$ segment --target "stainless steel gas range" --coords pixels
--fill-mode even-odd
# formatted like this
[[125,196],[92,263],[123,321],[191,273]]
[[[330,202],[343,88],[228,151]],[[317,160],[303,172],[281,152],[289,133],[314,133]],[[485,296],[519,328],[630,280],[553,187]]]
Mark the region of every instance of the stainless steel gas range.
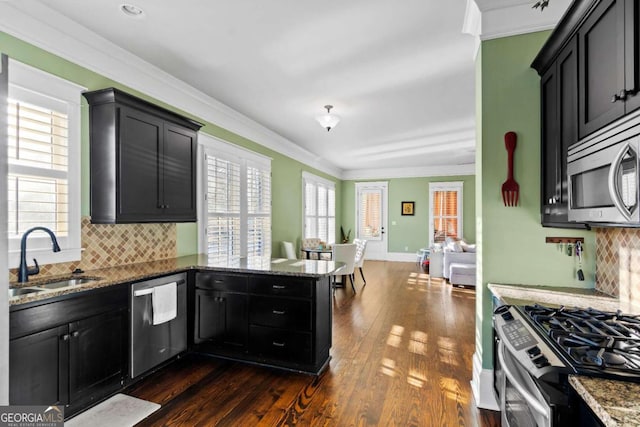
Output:
[[567,374],[577,374],[640,382],[640,316],[624,315],[619,312],[606,312],[593,309],[555,308],[538,305],[514,306],[505,305],[497,308],[494,313],[494,329],[496,334],[494,354],[494,384],[501,408],[503,426],[563,426],[574,425],[573,413],[569,405]]

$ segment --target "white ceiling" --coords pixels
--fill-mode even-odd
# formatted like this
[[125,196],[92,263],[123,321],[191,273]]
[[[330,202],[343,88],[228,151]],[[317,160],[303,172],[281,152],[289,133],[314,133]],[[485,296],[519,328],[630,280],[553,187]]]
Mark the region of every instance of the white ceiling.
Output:
[[[125,0],[145,10],[141,19],[128,18],[119,9],[124,0],[15,0],[15,7],[66,28],[60,30],[72,34],[68,27],[76,24],[60,18],[59,13],[96,34],[224,104],[306,151],[316,164],[324,164],[341,176],[385,176],[385,171],[433,167],[438,170],[455,165],[473,166],[475,157],[474,36],[462,33],[467,0],[366,0],[307,2],[284,0],[192,0],[179,2],[163,0]],[[327,133],[313,118],[322,113],[324,104],[334,104],[333,112],[343,118],[339,125]],[[522,4],[524,0],[498,0],[504,3]],[[289,144],[295,154],[301,150]]]

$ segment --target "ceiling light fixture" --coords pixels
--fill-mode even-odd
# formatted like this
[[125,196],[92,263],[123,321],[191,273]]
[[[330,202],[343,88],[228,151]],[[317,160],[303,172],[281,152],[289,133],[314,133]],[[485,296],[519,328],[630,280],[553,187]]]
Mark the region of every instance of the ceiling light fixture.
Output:
[[329,131],[339,123],[340,117],[336,115],[330,113],[330,110],[334,107],[331,105],[325,105],[324,107],[327,111],[327,113],[316,117],[316,120],[325,128]]
[[122,4],[121,6],[120,4],[120,9],[126,16],[134,18],[142,18],[144,14],[144,11],[140,8],[134,5],[130,4]]

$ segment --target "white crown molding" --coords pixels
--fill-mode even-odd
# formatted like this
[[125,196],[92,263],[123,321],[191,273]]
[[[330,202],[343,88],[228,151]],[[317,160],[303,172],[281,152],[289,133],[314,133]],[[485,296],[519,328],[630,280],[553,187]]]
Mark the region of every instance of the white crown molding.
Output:
[[356,170],[344,170],[342,178],[346,180],[363,180],[387,178],[404,178],[427,177],[454,176],[476,175],[475,164],[471,164],[455,165],[445,165],[405,168],[368,169]]
[[278,134],[200,91],[103,38],[52,9],[38,2],[0,2],[0,30],[15,37],[120,83],[182,110],[188,113],[328,174],[340,178],[343,171]]
[[471,34],[479,40],[487,40],[540,31],[554,28],[567,9],[572,0],[551,0],[548,7],[543,10],[532,8],[534,0],[467,0],[467,5],[462,33]]

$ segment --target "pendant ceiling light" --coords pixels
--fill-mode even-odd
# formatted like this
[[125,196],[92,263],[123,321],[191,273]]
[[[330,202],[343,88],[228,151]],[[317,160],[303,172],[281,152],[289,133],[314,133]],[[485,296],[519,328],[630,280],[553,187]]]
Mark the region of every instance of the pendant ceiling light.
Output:
[[324,107],[327,111],[327,113],[316,117],[316,120],[325,128],[329,131],[339,123],[340,117],[336,115],[330,113],[330,110],[334,107],[331,105],[325,105]]

